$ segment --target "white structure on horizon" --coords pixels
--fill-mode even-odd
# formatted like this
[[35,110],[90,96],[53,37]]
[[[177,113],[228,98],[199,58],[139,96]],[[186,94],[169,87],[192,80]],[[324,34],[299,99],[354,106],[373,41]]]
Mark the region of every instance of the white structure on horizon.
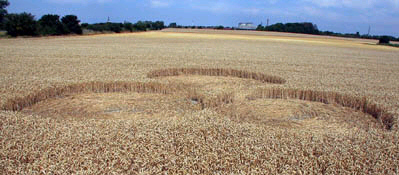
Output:
[[240,22],[238,25],[239,30],[240,29],[247,30],[255,30],[256,28],[252,22]]

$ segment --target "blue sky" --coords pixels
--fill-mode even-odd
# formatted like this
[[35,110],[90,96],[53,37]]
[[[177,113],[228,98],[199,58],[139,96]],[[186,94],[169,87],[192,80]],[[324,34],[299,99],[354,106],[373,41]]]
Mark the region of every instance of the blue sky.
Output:
[[261,1],[257,0],[191,0],[8,0],[12,4],[7,8],[9,13],[30,12],[38,18],[45,14],[58,14],[62,16],[68,14],[76,14],[82,22],[94,23],[97,22],[106,22],[108,15],[112,22],[121,22],[126,21],[135,22],[139,20],[161,20],[168,24],[171,22],[176,22],[183,25],[213,25],[236,26],[240,22],[252,22],[257,25],[262,22],[264,25],[269,17],[270,24],[281,22],[312,22],[318,25],[320,30],[326,30],[344,33],[354,33],[358,31],[362,34],[366,34],[370,25],[372,35],[380,35],[385,34],[399,37],[399,0],[284,0],[265,0]]

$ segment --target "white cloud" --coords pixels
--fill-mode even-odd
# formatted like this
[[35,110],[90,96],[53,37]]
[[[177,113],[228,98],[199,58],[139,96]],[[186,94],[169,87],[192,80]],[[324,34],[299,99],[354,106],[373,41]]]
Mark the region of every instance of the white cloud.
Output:
[[151,7],[155,8],[159,8],[168,7],[170,6],[172,2],[171,1],[161,0],[151,0],[150,3]]
[[93,3],[97,3],[104,4],[102,3],[112,2],[112,0],[47,0],[48,2],[60,4],[84,4]]
[[301,0],[305,3],[311,3],[317,6],[327,8],[331,7],[342,8],[363,9],[371,9],[382,6],[388,8],[398,8],[399,6],[399,0]]
[[208,11],[214,13],[219,13],[217,14],[224,13],[231,13],[235,8],[234,4],[230,3],[231,2],[217,1],[193,1],[189,0],[191,1],[186,1],[186,3],[184,5],[188,6],[190,8],[203,11]]
[[[206,2],[202,1],[203,2],[197,2],[189,1],[188,6],[194,9],[195,9],[212,12],[212,13],[223,14],[233,14],[238,13],[246,15],[257,15],[262,14],[264,9],[262,8],[257,7],[248,5],[237,4],[227,1],[222,1],[224,0],[220,1],[210,1]],[[278,0],[274,0],[272,1],[276,1]]]
[[343,14],[332,10],[328,10],[317,8],[316,8],[309,6],[305,6],[297,10],[296,14],[302,14],[299,16],[304,16],[305,18],[312,19],[317,19],[317,18],[326,20],[332,22],[337,22],[337,21],[341,22],[345,22],[350,21],[356,19],[356,21],[360,21],[359,16],[349,16],[351,17],[346,16]]
[[376,1],[377,0],[303,0],[306,2],[304,3],[309,2],[315,5],[322,7],[340,7],[357,8],[368,8],[372,6]]
[[261,11],[261,9],[257,8],[242,8],[241,11],[247,14],[256,15],[258,15]]

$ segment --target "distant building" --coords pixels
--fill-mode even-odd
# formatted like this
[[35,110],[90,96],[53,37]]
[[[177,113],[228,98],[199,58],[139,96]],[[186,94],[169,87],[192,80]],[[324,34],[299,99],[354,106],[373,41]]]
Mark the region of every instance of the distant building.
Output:
[[246,22],[244,23],[242,22],[238,24],[238,29],[247,30],[255,30],[256,28],[256,26],[251,22]]

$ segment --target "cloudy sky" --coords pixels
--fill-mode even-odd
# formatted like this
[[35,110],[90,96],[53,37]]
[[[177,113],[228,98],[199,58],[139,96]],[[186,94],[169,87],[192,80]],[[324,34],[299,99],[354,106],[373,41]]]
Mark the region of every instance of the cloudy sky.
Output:
[[82,22],[92,23],[99,22],[105,22],[109,16],[112,22],[121,22],[126,21],[135,22],[139,20],[161,20],[168,24],[171,22],[176,22],[183,25],[213,25],[236,26],[240,22],[252,22],[257,25],[270,19],[270,24],[281,22],[312,22],[318,25],[320,30],[326,30],[344,33],[354,33],[358,31],[362,34],[366,34],[370,25],[372,35],[380,35],[385,34],[399,37],[399,0],[262,0],[160,0],[8,0],[12,4],[7,8],[10,13],[25,12],[30,12],[38,18],[47,13],[63,15],[72,14],[77,15]]

